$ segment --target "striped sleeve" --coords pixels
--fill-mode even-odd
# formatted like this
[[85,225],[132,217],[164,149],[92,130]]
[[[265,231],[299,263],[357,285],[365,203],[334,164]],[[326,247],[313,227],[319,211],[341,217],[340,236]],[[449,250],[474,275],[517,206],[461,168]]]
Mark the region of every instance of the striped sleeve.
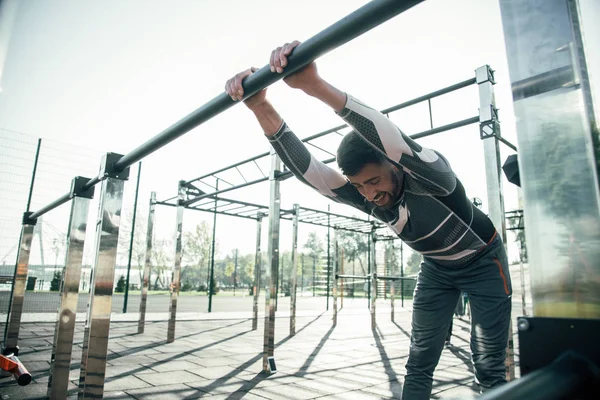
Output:
[[304,144],[292,131],[284,121],[282,125],[275,135],[268,137],[268,139],[282,161],[297,179],[316,190],[323,195],[337,202],[347,204],[366,212],[370,212],[370,208],[356,188],[350,184],[342,174],[318,160],[310,153]]

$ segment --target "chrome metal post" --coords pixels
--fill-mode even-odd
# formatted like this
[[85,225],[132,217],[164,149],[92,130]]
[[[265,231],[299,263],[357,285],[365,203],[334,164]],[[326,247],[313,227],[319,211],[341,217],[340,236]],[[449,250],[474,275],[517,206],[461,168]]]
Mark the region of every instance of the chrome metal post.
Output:
[[[506,227],[506,221],[504,211],[504,204],[501,175],[502,167],[499,145],[500,128],[493,87],[495,83],[493,71],[488,64],[476,70],[476,81],[479,87],[480,109],[480,136],[483,141],[489,216],[502,239],[505,247],[507,242]],[[512,318],[509,327],[509,337],[507,345],[506,368],[506,377],[508,381],[515,378]]]
[[263,358],[263,371],[270,372],[269,358],[274,357],[275,314],[275,300],[279,262],[279,240],[280,218],[280,183],[278,179],[281,167],[281,161],[273,149],[271,152],[270,191],[269,218],[269,239],[268,246],[269,268],[267,268],[266,284],[265,309],[264,339]]
[[339,260],[338,247],[338,238],[337,229],[334,228],[333,241],[333,261],[332,265],[333,271],[333,277],[334,277],[332,290],[333,294],[333,326],[337,326],[337,313],[338,311],[337,304],[338,290],[337,292],[338,284],[338,264]]
[[145,328],[145,322],[147,298],[150,281],[151,271],[151,261],[153,240],[155,216],[156,192],[151,192],[151,196],[149,204],[149,210],[146,237],[146,244],[145,263],[143,277],[141,296],[139,312],[138,333],[143,333]]
[[94,188],[85,191],[80,188],[88,182],[89,178],[75,177],[71,189],[71,209],[67,239],[66,259],[61,294],[61,303],[58,312],[51,358],[48,385],[48,398],[53,399],[62,399],[67,398],[68,385],[76,319],[76,313],[81,275],[82,260],[86,234],[90,199],[93,198]]
[[262,221],[265,214],[259,213],[257,215],[257,227],[256,244],[255,265],[254,270],[253,311],[252,330],[257,330],[258,326],[258,306],[261,286],[262,274],[262,265],[261,258],[262,260],[261,247],[261,235]]
[[[395,290],[396,280],[392,280],[390,286],[391,308],[391,321],[394,322],[395,318]],[[394,249],[393,242],[390,243],[390,244],[392,255],[394,255]],[[396,276],[397,272],[395,269],[390,275]],[[393,256],[389,258],[393,259],[392,260],[396,257]]]
[[20,239],[20,243],[14,275],[13,281],[12,292],[4,335],[3,349],[2,350],[3,354],[8,354],[12,353],[18,356],[18,340],[27,278],[32,239],[36,220],[29,218],[31,212],[25,212],[23,218],[23,224]]
[[129,167],[121,172],[114,171],[114,163],[123,156],[113,153],[109,153],[104,156],[99,177],[102,181],[100,200],[96,228],[96,254],[92,280],[93,284],[90,293],[90,300],[84,334],[84,347],[82,353],[79,388],[79,399],[103,397],[106,366],[110,321],[119,229],[122,212],[122,205],[124,184],[129,174]]
[[293,209],[293,223],[292,246],[292,268],[291,287],[290,310],[290,336],[295,335],[296,317],[297,283],[297,276],[298,254],[297,250],[298,242],[298,222],[300,209],[298,204],[294,204]]
[[371,259],[373,264],[372,271],[371,283],[372,288],[371,307],[371,326],[373,330],[376,329],[376,314],[377,288],[377,272],[376,253],[376,249],[375,230],[374,227],[370,235],[370,240],[372,243],[370,250],[371,250]]
[[167,335],[167,343],[172,343],[175,339],[176,316],[177,308],[177,303],[180,286],[182,247],[182,238],[183,234],[182,229],[184,208],[183,203],[186,199],[186,190],[184,186],[183,187],[184,181],[180,181],[178,187],[178,203],[176,221],[175,253],[170,290],[169,316]]

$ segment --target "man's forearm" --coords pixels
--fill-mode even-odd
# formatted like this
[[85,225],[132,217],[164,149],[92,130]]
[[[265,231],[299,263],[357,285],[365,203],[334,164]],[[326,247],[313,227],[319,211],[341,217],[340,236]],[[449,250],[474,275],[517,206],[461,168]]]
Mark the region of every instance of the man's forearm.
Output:
[[347,99],[346,94],[324,80],[320,80],[319,82],[302,89],[305,93],[322,101],[328,105],[332,108],[337,112],[341,112],[345,107]]
[[267,101],[251,109],[258,121],[266,136],[270,137],[277,133],[283,122],[283,120],[273,106]]

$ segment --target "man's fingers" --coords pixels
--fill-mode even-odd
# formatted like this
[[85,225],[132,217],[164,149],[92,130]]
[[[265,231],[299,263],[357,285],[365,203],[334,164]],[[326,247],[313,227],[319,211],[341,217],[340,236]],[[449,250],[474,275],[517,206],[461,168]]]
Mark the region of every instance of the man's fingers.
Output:
[[277,73],[279,73],[283,72],[283,68],[281,62],[282,47],[278,47],[275,51],[272,57],[272,65]]
[[286,44],[284,54],[287,56],[289,56],[294,48],[298,46],[300,43],[299,41],[295,40],[294,41],[288,44]]
[[236,101],[236,97],[232,88],[232,79],[231,79],[227,81],[225,87],[225,91],[232,99],[232,100]]
[[275,59],[275,55],[277,51],[277,49],[276,49],[272,51],[269,62],[271,72],[275,72],[275,65],[274,61]]
[[258,68],[252,67],[237,74],[232,78],[227,81],[225,87],[225,92],[235,101],[240,101],[243,99],[244,91],[242,84],[244,79],[258,70]]

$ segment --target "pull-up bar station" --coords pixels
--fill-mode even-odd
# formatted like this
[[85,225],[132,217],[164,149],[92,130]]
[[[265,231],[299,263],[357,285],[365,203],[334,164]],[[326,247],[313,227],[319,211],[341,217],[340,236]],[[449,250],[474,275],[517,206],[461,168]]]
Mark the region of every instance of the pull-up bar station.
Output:
[[[66,398],[72,350],[76,308],[89,203],[96,185],[100,183],[100,203],[96,227],[95,262],[85,327],[81,364],[79,392],[80,398],[103,397],[113,288],[124,184],[129,175],[129,167],[133,164],[231,107],[236,103],[223,92],[215,98],[127,154],[108,153],[102,157],[99,174],[94,178],[75,177],[68,193],[36,211],[24,213],[20,244],[2,350],[3,354],[18,354],[18,339],[33,231],[37,218],[65,203],[71,201],[67,257],[52,359],[48,393],[51,398]],[[423,0],[374,0],[304,42],[295,49],[283,74],[271,73],[268,66],[262,68],[244,81],[244,91],[246,98],[305,66],[322,55],[342,45],[416,5]],[[489,65],[477,69],[475,78],[456,84],[453,90],[476,83],[479,88],[480,104],[478,116],[434,129],[412,136],[416,138],[479,122],[480,136],[483,141],[490,218],[506,242],[506,230],[501,186],[499,143],[503,143],[515,150],[514,146],[501,137],[493,93],[494,75]],[[274,153],[270,152],[237,164],[252,162],[261,157],[269,157],[271,162],[270,173],[258,181],[270,181],[270,206],[257,208],[255,215],[245,215],[258,220],[269,215],[269,265],[267,269],[267,287],[263,360],[263,370],[268,373],[274,365],[275,280],[278,271],[279,223],[281,217],[293,218],[296,230],[301,207],[295,206],[292,212],[280,209],[280,196],[279,183],[289,172],[282,171],[281,162]],[[186,184],[194,184],[193,180],[179,184],[177,199],[177,232],[182,233],[183,210],[206,198],[218,203],[216,195],[235,189],[227,188],[189,198]],[[176,303],[179,287],[177,283],[171,295],[171,319],[169,325],[169,335],[174,337]],[[181,240],[176,243],[173,280],[178,283],[181,264]],[[384,111],[386,114],[427,99],[423,97]],[[144,286],[146,291],[149,277],[145,271]],[[513,365],[509,365],[509,377],[514,376]],[[512,347],[512,331],[509,346],[509,364]],[[245,182],[245,187],[259,182]],[[328,133],[341,130],[341,125]],[[251,203],[237,205],[255,207]],[[543,368],[539,374],[547,375]],[[429,98],[440,95],[433,93]],[[213,211],[217,214],[217,205]]]

